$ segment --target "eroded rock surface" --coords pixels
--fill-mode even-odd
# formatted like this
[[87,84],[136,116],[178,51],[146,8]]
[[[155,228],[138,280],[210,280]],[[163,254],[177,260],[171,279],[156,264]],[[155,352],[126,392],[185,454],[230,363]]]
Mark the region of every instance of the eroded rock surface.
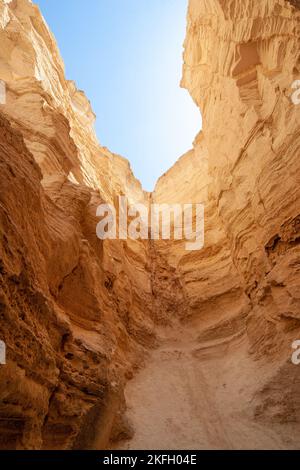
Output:
[[[182,86],[187,88],[203,115],[203,128],[191,149],[159,180],[152,195],[145,193],[132,173],[128,162],[99,145],[93,129],[94,115],[85,95],[65,79],[63,63],[55,42],[36,6],[28,0],[0,1],[0,77],[7,85],[7,103],[0,106],[0,237],[0,338],[7,344],[7,365],[0,367],[0,448],[100,448],[120,445],[120,439],[135,438],[124,445],[134,448],[160,445],[164,448],[264,448],[299,448],[299,368],[291,363],[291,343],[300,337],[300,203],[299,184],[300,108],[291,102],[292,83],[300,77],[299,52],[299,2],[280,0],[189,0]],[[131,203],[205,203],[205,248],[196,252],[186,252],[184,241],[100,241],[96,236],[96,207],[101,203],[115,203],[119,195],[126,195]],[[124,386],[132,377],[126,392],[130,424],[125,413]]]
[[94,116],[88,101],[73,83],[65,80],[62,62],[54,40],[36,6],[26,0],[9,2],[1,1],[0,56],[1,79],[6,83],[6,105],[1,107],[1,138],[0,145],[1,173],[0,200],[1,226],[1,290],[0,305],[1,313],[0,336],[7,346],[7,366],[1,367],[0,448],[64,448],[89,447],[93,441],[95,428],[100,422],[101,436],[97,430],[98,446],[106,445],[111,433],[116,434],[124,406],[123,389],[125,381],[142,362],[145,349],[155,344],[155,335],[151,312],[151,283],[152,269],[147,256],[148,248],[144,242],[100,241],[96,235],[96,208],[103,202],[111,203],[121,194],[126,194],[129,200],[147,202],[148,196],[134,177],[127,161],[103,148],[97,142],[93,128]]

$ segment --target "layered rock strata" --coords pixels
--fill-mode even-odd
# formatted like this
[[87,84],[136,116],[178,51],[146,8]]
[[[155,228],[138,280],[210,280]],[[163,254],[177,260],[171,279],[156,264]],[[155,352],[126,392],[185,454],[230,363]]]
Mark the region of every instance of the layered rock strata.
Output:
[[[189,306],[183,320],[190,319],[199,336],[200,349],[210,345],[212,356],[227,353],[223,361],[224,373],[214,386],[219,391],[226,382],[226,394],[219,393],[226,424],[236,415],[236,429],[239,421],[248,420],[249,442],[258,445],[251,437],[250,427],[256,423],[276,431],[280,437],[272,446],[298,446],[299,435],[296,429],[299,422],[299,371],[291,362],[291,344],[300,336],[299,227],[300,213],[299,174],[300,118],[299,107],[292,101],[293,84],[300,76],[299,64],[300,12],[298,2],[276,1],[249,2],[211,0],[207,1],[190,0],[189,5],[182,85],[187,88],[203,116],[203,130],[194,143],[194,149],[182,158],[157,184],[153,197],[160,201],[186,202],[190,197],[206,204],[205,248],[196,254],[184,253],[182,244],[161,247],[170,263],[179,274]],[[232,430],[231,446],[239,446],[239,440]]]
[[[189,0],[182,86],[187,88],[203,116],[203,130],[196,138],[192,150],[182,157],[158,182],[152,195],[145,193],[132,173],[127,161],[99,145],[93,129],[94,115],[85,95],[65,79],[63,63],[54,39],[37,8],[28,0],[0,0],[0,77],[6,84],[6,104],[0,106],[0,158],[1,166],[0,207],[0,338],[7,344],[7,364],[0,367],[0,448],[102,448],[121,438],[130,437],[132,431],[125,418],[124,385],[142,365],[148,351],[158,344],[157,325],[169,327],[177,320],[189,331],[194,346],[193,357],[209,370],[218,370],[210,382],[216,405],[224,403],[219,415],[228,426],[227,435],[219,442],[225,447],[246,447],[248,443],[237,435],[236,422],[241,422],[240,433],[249,434],[251,429],[268,437],[265,443],[280,447],[297,447],[300,420],[299,371],[290,361],[292,341],[300,338],[299,160],[299,108],[291,102],[292,84],[299,76],[299,4],[282,0]],[[183,241],[99,240],[96,236],[96,208],[101,203],[115,203],[119,195],[125,195],[132,203],[205,203],[205,245],[201,251],[187,252]],[[258,447],[260,437],[250,441]]]
[[0,336],[7,346],[7,366],[1,367],[0,448],[87,448],[94,439],[94,430],[98,422],[104,433],[97,435],[99,446],[105,446],[111,434],[118,436],[118,429],[122,429],[123,389],[124,383],[143,360],[144,349],[154,344],[155,336],[151,312],[151,283],[152,269],[147,256],[148,248],[144,242],[118,241],[100,241],[96,235],[96,209],[102,202],[113,203],[120,194],[125,194],[130,201],[147,203],[148,197],[132,174],[128,161],[99,146],[93,129],[94,115],[84,94],[77,90],[73,82],[66,81],[62,62],[55,42],[36,6],[26,0],[1,2],[0,57],[1,79],[6,83],[6,104],[1,107],[1,184],[0,188],[1,236],[1,286],[0,309],[1,313]]

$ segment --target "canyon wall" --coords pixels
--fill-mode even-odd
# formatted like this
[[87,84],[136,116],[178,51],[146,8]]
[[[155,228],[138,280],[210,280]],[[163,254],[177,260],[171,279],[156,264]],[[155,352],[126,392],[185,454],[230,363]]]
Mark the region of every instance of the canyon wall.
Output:
[[[299,277],[300,255],[300,201],[299,184],[300,116],[299,109],[291,99],[293,82],[299,78],[300,14],[298,3],[284,1],[190,0],[185,45],[182,86],[188,90],[203,116],[203,130],[195,140],[193,150],[184,156],[158,181],[153,198],[160,202],[203,202],[205,206],[205,245],[203,250],[195,253],[185,252],[183,243],[159,244],[158,249],[176,270],[180,278],[186,304],[183,321],[191,323],[198,334],[199,359],[210,350],[211,356],[225,355],[219,366],[225,373],[218,373],[226,383],[227,391],[218,395],[224,406],[233,413],[223,411],[229,435],[231,415],[239,416],[235,423],[236,429],[243,419],[266,426],[265,438],[271,426],[285,445],[297,445],[299,434],[296,430],[300,419],[298,388],[300,384],[298,368],[291,364],[291,345],[300,335],[300,281]],[[249,443],[254,442],[248,425]],[[236,435],[234,445],[240,441]]]
[[[216,393],[227,409],[226,421],[231,424],[230,409],[245,423],[245,433],[253,423],[272,430],[286,446],[296,446],[300,416],[298,368],[290,362],[292,341],[300,338],[299,219],[299,109],[290,99],[292,82],[300,78],[299,47],[299,11],[296,3],[280,0],[189,0],[182,86],[187,88],[203,116],[203,130],[195,139],[193,147],[158,182],[152,195],[147,194],[133,175],[128,162],[99,144],[94,131],[94,115],[86,96],[65,78],[63,63],[54,39],[36,6],[29,0],[0,1],[0,79],[6,83],[6,105],[0,105],[0,237],[0,338],[7,344],[7,364],[0,367],[0,448],[103,448],[112,440],[129,437],[132,431],[124,416],[124,385],[142,365],[148,351],[157,345],[157,327],[172,325],[175,320],[190,328],[199,346],[195,354],[200,361],[211,356],[221,358],[219,376],[227,385],[226,394],[222,382]],[[205,245],[201,251],[187,252],[183,241],[99,240],[96,236],[96,207],[102,203],[116,203],[118,195],[125,195],[133,203],[205,203]]]
[[98,145],[93,126],[95,117],[83,92],[77,90],[74,83],[65,80],[63,64],[55,42],[36,6],[27,0],[0,2],[0,78],[6,83],[6,104],[1,106],[1,136],[0,147],[1,169],[0,203],[1,223],[0,266],[1,287],[0,298],[0,336],[7,346],[7,365],[1,367],[0,448],[72,448],[89,446],[93,436],[93,429],[99,422],[104,434],[97,437],[100,446],[107,442],[110,434],[129,432],[122,421],[124,383],[142,362],[145,349],[156,342],[151,312],[151,283],[152,269],[148,259],[148,246],[143,242],[99,240],[96,235],[96,209],[101,202],[114,203],[119,195],[126,194],[130,201],[147,203],[149,198],[133,175],[128,162]]

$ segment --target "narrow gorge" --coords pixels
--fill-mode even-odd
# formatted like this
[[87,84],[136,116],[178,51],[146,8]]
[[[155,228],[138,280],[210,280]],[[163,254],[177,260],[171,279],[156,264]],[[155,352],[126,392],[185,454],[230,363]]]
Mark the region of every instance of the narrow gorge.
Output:
[[[187,153],[158,181],[152,194],[145,192],[133,174],[128,160],[99,145],[94,129],[95,116],[86,95],[65,78],[64,64],[55,40],[37,6],[29,0],[0,0],[0,80],[5,84],[6,98],[0,105],[0,338],[6,344],[6,364],[0,365],[0,449],[300,449],[300,365],[292,364],[292,344],[300,338],[300,106],[292,101],[293,85],[300,77],[300,1],[281,0],[189,0],[182,83],[202,113],[203,126]],[[184,240],[100,240],[96,235],[98,205],[115,204],[121,194],[134,204],[205,204],[205,245],[200,251],[186,251]]]

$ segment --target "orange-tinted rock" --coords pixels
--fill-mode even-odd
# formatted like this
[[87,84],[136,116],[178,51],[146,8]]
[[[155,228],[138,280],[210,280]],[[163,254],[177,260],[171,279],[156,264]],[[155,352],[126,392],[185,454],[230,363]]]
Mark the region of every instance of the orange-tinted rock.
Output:
[[[132,435],[132,427],[125,417],[124,385],[142,365],[149,350],[161,342],[173,346],[155,352],[149,369],[154,376],[139,376],[133,397],[146,394],[149,382],[161,416],[167,394],[152,386],[152,378],[176,383],[191,396],[194,419],[204,421],[202,446],[231,448],[298,447],[300,417],[298,368],[291,363],[292,341],[300,339],[299,158],[299,108],[291,102],[292,84],[299,76],[299,2],[280,0],[190,0],[182,85],[187,88],[203,115],[203,128],[192,147],[158,182],[152,195],[145,193],[133,174],[127,161],[99,145],[93,127],[95,117],[85,94],[65,79],[63,63],[55,42],[37,7],[28,0],[0,1],[0,77],[7,85],[6,105],[0,105],[0,339],[7,344],[7,365],[0,365],[0,449],[102,448]],[[114,203],[123,194],[133,203],[205,203],[205,248],[196,252],[186,252],[185,241],[98,240],[96,209],[101,202]],[[198,420],[184,442],[194,444]],[[154,432],[162,445],[164,437],[163,428]],[[205,406],[197,404],[197,387],[201,388],[199,395]],[[191,376],[184,382],[184,372]]]

